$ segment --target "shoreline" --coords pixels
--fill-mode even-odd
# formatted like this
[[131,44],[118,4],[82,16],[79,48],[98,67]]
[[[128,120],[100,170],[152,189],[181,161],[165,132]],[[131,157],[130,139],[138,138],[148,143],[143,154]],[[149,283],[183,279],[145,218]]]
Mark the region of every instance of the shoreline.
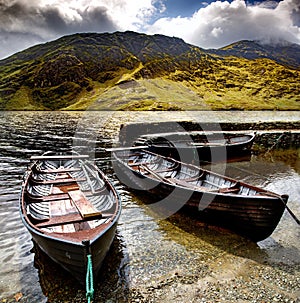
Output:
[[[222,302],[231,303],[269,303],[277,302],[300,303],[300,248],[296,238],[289,240],[290,230],[297,227],[287,213],[284,217],[284,221],[274,235],[263,242],[256,244],[224,230],[205,226],[187,216],[175,216],[157,223],[158,227],[148,229],[152,221],[134,221],[135,225],[126,226],[126,219],[133,220],[133,216],[141,214],[135,209],[146,209],[135,201],[130,204],[126,200],[122,222],[119,227],[120,233],[120,239],[116,239],[114,249],[107,261],[108,265],[104,269],[104,273],[95,283],[95,303],[218,303]],[[61,278],[62,285],[57,286],[54,279],[47,285],[46,294],[51,293],[55,296],[45,298],[47,303],[86,303],[85,292],[81,289],[76,289],[72,283]],[[103,131],[110,144],[118,132],[121,123],[131,123],[137,120],[145,120],[148,115],[122,112],[111,116],[105,123]],[[162,232],[163,244],[171,246],[158,248],[160,255],[155,252],[156,231]],[[268,129],[267,139],[274,133],[274,140],[270,139],[272,144],[286,129]],[[153,119],[155,123],[160,122],[168,114],[170,120],[176,120],[171,112],[167,113],[154,115]],[[41,303],[30,299],[27,291],[18,302],[24,303]],[[282,121],[297,125],[298,129],[291,129],[291,135],[300,132],[300,119],[293,121]],[[1,302],[8,303],[16,302],[15,297],[3,298]],[[151,266],[158,266],[162,273],[148,271]],[[126,238],[127,233],[131,228],[135,233]],[[144,242],[155,242],[148,247],[143,247]],[[41,264],[41,271],[44,275],[45,264]],[[146,238],[149,231],[154,231],[150,238]],[[139,247],[130,241],[139,240]],[[128,243],[128,247],[122,242],[125,238]],[[299,201],[292,201],[295,207]],[[220,118],[218,122],[222,123],[224,118]],[[196,247],[189,245],[196,242]],[[233,115],[234,120],[239,118]],[[112,274],[117,276],[111,279]],[[286,157],[284,150],[282,156]]]

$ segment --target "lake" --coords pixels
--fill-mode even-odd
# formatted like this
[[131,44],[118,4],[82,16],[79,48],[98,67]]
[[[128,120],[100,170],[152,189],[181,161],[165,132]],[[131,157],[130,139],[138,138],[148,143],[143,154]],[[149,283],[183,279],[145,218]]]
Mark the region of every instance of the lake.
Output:
[[[197,121],[210,122],[294,121],[298,122],[300,118],[299,112],[164,112],[139,113],[135,112],[0,112],[0,229],[0,254],[2,258],[0,265],[0,300],[12,300],[17,293],[21,297],[20,302],[40,303],[45,302],[84,302],[85,292],[70,276],[54,264],[35,247],[19,216],[18,201],[22,180],[31,156],[40,154],[47,150],[62,151],[72,148],[90,155],[113,182],[120,193],[123,205],[123,211],[118,225],[116,238],[96,284],[97,302],[130,302],[130,292],[149,292],[153,286],[161,283],[162,287],[167,287],[163,281],[184,277],[198,283],[221,272],[217,279],[218,283],[230,272],[236,280],[240,276],[240,271],[229,265],[229,259],[238,265],[247,264],[243,269],[245,275],[253,273],[252,263],[257,267],[255,273],[270,269],[289,278],[300,276],[300,228],[286,211],[271,237],[256,244],[220,228],[205,225],[183,213],[175,214],[165,220],[157,220],[143,201],[151,198],[133,192],[119,182],[112,168],[109,153],[103,151],[104,147],[114,145],[117,141],[118,131],[121,123],[133,121],[175,121],[193,119]],[[228,163],[222,168],[227,175],[281,194],[290,195],[288,205],[299,218],[300,214],[300,164],[299,150],[292,153],[297,157],[286,155],[279,158],[271,153],[264,156],[252,156],[251,161]],[[280,292],[282,300],[291,299],[300,290],[300,280],[299,284],[285,285],[285,290]]]

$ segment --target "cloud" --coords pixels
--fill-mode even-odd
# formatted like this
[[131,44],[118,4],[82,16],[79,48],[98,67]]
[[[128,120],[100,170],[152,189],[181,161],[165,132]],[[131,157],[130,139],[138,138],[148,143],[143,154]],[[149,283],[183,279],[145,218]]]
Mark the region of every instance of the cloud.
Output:
[[0,39],[1,43],[0,58],[37,43],[48,41],[59,37],[65,35],[78,32],[112,32],[118,30],[133,30],[138,31],[157,13],[159,13],[165,9],[162,0],[157,0],[153,1],[149,0],[94,0],[90,1],[86,0],[0,0]]
[[168,16],[168,5],[175,5],[174,0],[54,0],[0,0],[0,58],[2,58],[33,45],[55,39],[64,35],[80,32],[109,32],[130,30],[152,34],[158,33],[182,38],[187,42],[205,48],[214,48],[221,47],[232,42],[244,39],[270,41],[275,41],[283,39],[300,44],[300,5],[299,0],[291,0],[255,2],[251,5],[242,0],[206,2],[199,2],[203,7],[197,10],[193,15],[186,17],[163,18],[160,16]]
[[204,48],[216,48],[224,46],[233,42],[245,39],[277,42],[275,41],[287,40],[291,42],[300,43],[300,29],[299,25],[300,5],[298,0],[284,0],[280,2],[268,1],[255,5],[246,5],[245,0],[235,0],[230,3],[227,1],[222,2],[220,1],[213,2],[198,10],[193,16],[184,18],[180,17],[174,18],[161,18],[148,28],[148,33],[159,33],[171,36],[175,36],[183,38],[187,42],[197,45]]

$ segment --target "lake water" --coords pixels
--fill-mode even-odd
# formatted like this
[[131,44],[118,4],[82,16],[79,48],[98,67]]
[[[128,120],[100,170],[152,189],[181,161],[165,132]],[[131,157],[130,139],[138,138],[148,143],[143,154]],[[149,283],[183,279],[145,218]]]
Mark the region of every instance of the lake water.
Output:
[[[73,147],[81,152],[87,153],[94,157],[98,166],[106,172],[121,194],[123,205],[123,210],[118,226],[116,239],[97,282],[96,292],[100,302],[127,302],[129,292],[174,274],[187,275],[198,278],[206,274],[205,268],[216,266],[224,254],[230,254],[243,259],[249,259],[262,264],[266,263],[273,266],[280,263],[295,270],[295,275],[299,275],[300,255],[300,229],[286,211],[272,236],[257,244],[248,241],[219,228],[206,226],[183,214],[176,214],[164,220],[156,220],[142,200],[150,198],[132,192],[119,182],[111,166],[109,155],[103,151],[103,147],[115,144],[120,124],[129,121],[155,121],[197,119],[204,122],[212,122],[295,121],[300,121],[299,112],[236,112],[232,113],[184,112],[161,113],[111,112],[0,112],[0,223],[0,301],[11,298],[18,294],[22,295],[20,302],[40,303],[45,302],[84,302],[85,293],[71,277],[54,264],[34,246],[30,236],[20,220],[18,207],[21,182],[31,155],[38,155],[48,150],[63,151]],[[288,205],[299,218],[300,216],[300,166],[299,151],[293,151],[293,156],[281,156],[279,161],[273,153],[262,157],[252,156],[251,161],[231,163],[222,168],[228,175],[282,194],[290,194]]]

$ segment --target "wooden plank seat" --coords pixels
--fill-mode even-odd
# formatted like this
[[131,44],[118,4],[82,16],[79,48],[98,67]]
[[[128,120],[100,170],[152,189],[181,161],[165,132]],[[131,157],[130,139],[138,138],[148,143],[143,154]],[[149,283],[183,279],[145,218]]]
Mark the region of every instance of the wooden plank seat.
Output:
[[[28,200],[27,205],[34,203],[49,202],[53,201],[57,201],[61,200],[70,199],[69,195],[66,193],[61,193],[61,189],[58,193],[54,193],[50,195],[46,196],[35,196],[27,192],[26,193],[27,198],[28,196]],[[104,191],[108,189],[104,186],[104,187],[98,190],[96,190],[94,194],[100,194],[104,192]],[[84,191],[84,194],[88,195],[93,194],[90,190],[88,191]],[[79,188],[77,185],[74,189],[75,190]]]
[[216,142],[199,142],[201,143],[194,142],[188,143],[191,145],[196,147],[207,146],[222,146],[226,143],[225,141],[220,143]]
[[208,188],[206,187],[192,184],[189,182],[184,180],[173,178],[169,178],[167,179],[174,183],[197,190],[207,192],[218,192],[219,189]]
[[[190,182],[194,181],[203,180],[203,179],[205,176],[204,172],[203,171],[200,175],[192,176],[188,178],[185,178],[184,181],[186,182]],[[177,180],[179,180],[178,178]]]
[[239,192],[240,188],[236,187],[229,187],[227,188],[221,188],[219,189],[219,193],[226,193],[224,194],[229,193],[235,193]]
[[141,167],[144,171],[143,174],[150,174],[160,180],[166,181],[164,177],[162,176],[161,176],[154,171],[150,169],[145,165],[142,165],[138,168],[140,169]]
[[177,169],[179,165],[177,164],[175,165],[173,165],[169,167],[166,167],[163,169],[152,170],[153,172],[158,173],[164,172],[173,171]]
[[142,168],[147,172],[153,175],[157,178],[163,181],[173,184],[184,186],[192,189],[201,191],[206,192],[217,192],[219,191],[218,187],[217,189],[209,188],[203,186],[191,184],[189,181],[195,181],[198,179],[202,179],[200,178],[204,176],[204,174],[203,172],[200,176],[188,178],[184,180],[173,178],[168,176],[164,177],[159,175],[156,171],[150,169],[146,166],[145,165],[141,165]]
[[34,160],[66,160],[71,159],[69,160],[76,159],[87,159],[90,157],[87,155],[74,155],[70,154],[72,155],[49,155],[33,156],[29,159]]
[[219,192],[222,193],[238,193],[240,190],[240,184],[241,183],[237,182],[236,183],[228,187],[220,187]]
[[32,170],[35,172],[38,172],[40,174],[46,174],[63,173],[78,172],[82,170],[80,167],[74,168],[75,167],[66,168],[48,169],[40,169],[35,166],[34,166]]
[[88,180],[85,178],[80,178],[76,179],[72,178],[66,178],[51,180],[37,180],[32,178],[30,181],[34,184],[41,185],[53,185],[62,184],[78,182],[83,182]]
[[155,162],[131,162],[133,163],[129,163],[127,164],[131,167],[136,166],[142,166],[151,164],[155,164]]
[[123,146],[123,147],[106,148],[105,150],[108,152],[126,151],[137,150],[143,149],[147,149],[148,147],[147,145],[143,146],[142,145],[140,146],[135,146],[127,147]]
[[27,204],[38,203],[44,202],[48,202],[60,200],[69,199],[69,198],[68,194],[64,193],[52,194],[53,195],[43,196],[34,196],[27,192],[26,195],[28,198],[28,200]]
[[87,218],[96,216],[100,216],[103,214],[102,213],[98,211],[95,207],[85,196],[82,191],[78,190],[71,190],[73,191],[69,191],[68,194],[70,198],[83,218]]
[[96,215],[85,218],[84,218],[78,213],[73,213],[71,214],[67,214],[59,216],[55,216],[50,218],[46,221],[36,224],[36,227],[41,228],[51,227],[56,226],[84,222],[86,221],[99,219],[108,218],[112,217],[112,214],[104,214],[100,213]]

